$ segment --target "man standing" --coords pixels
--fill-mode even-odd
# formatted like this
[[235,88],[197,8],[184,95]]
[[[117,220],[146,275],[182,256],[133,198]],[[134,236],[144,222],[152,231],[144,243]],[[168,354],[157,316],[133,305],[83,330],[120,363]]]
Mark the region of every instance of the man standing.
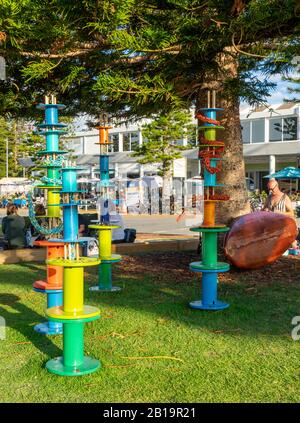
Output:
[[269,195],[263,208],[264,211],[270,211],[287,215],[294,218],[294,214],[291,201],[287,194],[283,193],[280,189],[278,183],[275,179],[270,179],[267,186],[269,191]]
[[[293,218],[294,218],[294,214],[291,200],[290,199],[287,194],[283,193],[280,189],[278,183],[275,179],[270,179],[267,186],[269,191],[269,195],[263,208],[263,211],[269,211],[277,213],[284,214]],[[296,239],[292,244],[292,248],[298,249],[298,243]]]

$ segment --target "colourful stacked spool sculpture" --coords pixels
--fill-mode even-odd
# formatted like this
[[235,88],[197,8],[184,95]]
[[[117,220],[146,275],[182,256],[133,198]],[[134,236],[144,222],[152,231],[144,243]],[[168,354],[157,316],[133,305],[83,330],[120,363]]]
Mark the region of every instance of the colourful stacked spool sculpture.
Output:
[[100,193],[103,206],[100,213],[100,223],[109,224],[110,217],[109,216],[109,197],[108,193],[109,183],[109,163],[108,146],[113,143],[109,143],[108,130],[113,128],[107,124],[106,119],[106,115],[102,115],[100,118],[100,122],[98,126],[94,127],[99,130],[99,143],[94,143],[100,146],[99,164],[100,174]]
[[217,239],[218,233],[226,232],[230,229],[223,225],[215,223],[215,205],[219,202],[228,200],[229,196],[217,194],[214,189],[223,186],[217,183],[216,174],[221,170],[222,156],[224,149],[224,142],[216,140],[216,129],[224,129],[216,119],[217,112],[223,109],[215,108],[215,92],[212,93],[212,109],[210,106],[210,92],[208,92],[208,107],[200,109],[195,117],[205,123],[198,128],[201,134],[199,145],[199,157],[204,168],[204,220],[202,225],[197,228],[191,228],[191,231],[202,233],[202,262],[194,262],[190,264],[190,271],[202,273],[202,300],[198,301],[194,301],[189,304],[191,308],[195,309],[210,310],[220,310],[229,307],[229,304],[218,300],[217,295],[218,273],[229,271],[229,264],[222,262],[218,262],[217,255]]
[[[38,155],[43,156],[43,164],[38,167],[47,169],[47,176],[42,178],[43,184],[35,186],[38,188],[44,189],[47,200],[47,213],[46,217],[48,221],[48,231],[46,231],[48,235],[59,232],[59,228],[55,227],[61,214],[59,204],[58,206],[60,196],[59,191],[61,188],[60,170],[62,165],[62,156],[66,152],[59,150],[59,137],[67,132],[62,129],[67,125],[58,122],[58,111],[66,107],[61,104],[56,104],[55,96],[51,96],[51,102],[49,102],[49,98],[45,96],[45,103],[37,106],[38,109],[45,111],[45,123],[38,125],[39,130],[36,132],[40,135],[44,135],[46,140],[46,149],[37,153]],[[47,295],[47,306],[49,307],[62,305],[62,287],[63,283],[62,276],[62,271],[56,266],[47,266],[47,280],[34,282],[33,287],[34,291]],[[47,322],[39,324],[34,327],[35,331],[43,334],[52,335],[62,334],[62,324],[55,322]],[[47,248],[47,259],[63,257],[63,244],[58,244],[54,245],[46,241],[38,241],[35,245]]]
[[120,287],[114,286],[112,284],[112,264],[121,261],[121,255],[112,254],[112,250],[111,246],[112,242],[112,230],[120,227],[116,225],[89,225],[89,228],[98,230],[99,248],[99,258],[101,262],[99,266],[99,271],[98,286],[89,287],[91,291],[97,291],[114,292],[122,290]]
[[96,371],[100,365],[99,361],[90,357],[84,356],[84,324],[98,319],[100,313],[98,308],[87,306],[84,305],[84,267],[98,265],[101,261],[96,258],[79,257],[79,252],[78,229],[78,209],[77,168],[72,166],[67,165],[61,169],[62,175],[62,189],[60,193],[63,201],[60,205],[63,209],[63,239],[56,240],[52,239],[51,242],[64,242],[64,257],[46,261],[50,266],[58,266],[63,268],[63,306],[59,306],[48,308],[46,312],[48,319],[52,322],[63,324],[63,356],[51,360],[46,363],[46,368],[52,373],[65,376],[77,376],[87,374]]
[[[47,307],[62,306],[63,272],[60,266],[47,265],[47,277],[46,281],[37,280],[33,285],[34,291],[46,294],[47,296]],[[55,243],[44,240],[46,241],[36,241],[35,244],[40,247],[46,247],[47,251],[47,260],[63,257],[64,253],[64,243]],[[62,323],[47,321],[49,322],[37,324],[34,328],[34,330],[42,334],[53,335],[62,334]]]
[[63,128],[68,125],[58,122],[58,111],[66,107],[62,104],[56,104],[55,96],[51,96],[51,102],[50,104],[47,96],[45,99],[45,104],[40,104],[36,107],[41,110],[45,110],[45,123],[38,125],[39,130],[36,132],[40,135],[44,135],[46,139],[46,149],[37,153],[39,155],[44,156],[43,164],[39,167],[47,169],[47,176],[41,179],[45,183],[42,185],[38,185],[37,188],[44,189],[47,193],[47,218],[60,218],[61,213],[59,205],[55,205],[59,202],[60,197],[58,191],[61,187],[61,180],[59,172],[62,166],[62,155],[67,152],[59,149],[59,137],[67,133]]
[[121,288],[112,285],[112,264],[121,261],[121,256],[119,255],[112,254],[111,243],[112,245],[112,230],[121,227],[116,225],[110,225],[109,204],[108,205],[109,198],[108,194],[109,180],[109,162],[108,147],[111,143],[109,142],[108,131],[111,127],[105,122],[105,115],[102,119],[102,123],[95,128],[99,130],[99,143],[95,143],[100,146],[100,193],[103,207],[100,213],[100,225],[89,225],[89,228],[98,230],[99,250],[99,258],[101,262],[99,266],[99,272],[98,285],[90,288],[91,291],[108,292],[116,292],[121,290]]

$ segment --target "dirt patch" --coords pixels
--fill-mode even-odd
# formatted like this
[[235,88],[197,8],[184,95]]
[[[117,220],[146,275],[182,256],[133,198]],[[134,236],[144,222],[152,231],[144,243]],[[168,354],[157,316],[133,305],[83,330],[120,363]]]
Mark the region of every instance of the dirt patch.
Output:
[[[190,262],[200,260],[199,255],[193,252],[167,252],[161,253],[144,254],[137,256],[124,256],[122,261],[117,266],[119,270],[129,276],[136,277],[145,275],[154,276],[156,280],[160,281],[165,280],[172,280],[176,283],[191,281],[196,277],[195,273],[189,271],[189,266]],[[270,284],[276,282],[288,285],[293,284],[300,284],[300,256],[290,256],[281,258],[274,263],[263,268],[249,271],[242,270],[232,267],[229,272],[219,274],[219,281],[227,283],[245,283],[245,285],[254,287],[260,284]]]

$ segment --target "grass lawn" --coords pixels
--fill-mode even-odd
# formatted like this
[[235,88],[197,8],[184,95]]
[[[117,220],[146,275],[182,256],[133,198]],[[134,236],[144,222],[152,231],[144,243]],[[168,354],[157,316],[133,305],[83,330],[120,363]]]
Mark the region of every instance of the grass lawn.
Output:
[[85,304],[99,306],[102,315],[99,320],[85,325],[85,353],[101,360],[102,369],[91,375],[75,378],[61,377],[48,373],[44,366],[46,361],[61,354],[62,336],[46,337],[33,331],[33,326],[44,320],[45,296],[32,291],[32,282],[45,276],[45,265],[29,263],[25,265],[2,265],[0,269],[0,315],[7,320],[7,339],[0,341],[0,401],[5,402],[291,402],[300,402],[299,364],[300,341],[292,341],[291,334],[293,316],[300,315],[300,258],[283,258],[273,265],[260,271],[246,272],[233,271],[220,277],[219,298],[229,302],[232,306],[225,311],[207,312],[188,309],[187,302],[200,298],[200,282],[197,276],[188,271],[188,263],[196,259],[193,253],[168,253],[125,257],[124,261],[115,266],[114,276],[115,284],[125,289],[119,293],[90,293],[87,287],[96,283],[96,269],[91,268],[85,276]]

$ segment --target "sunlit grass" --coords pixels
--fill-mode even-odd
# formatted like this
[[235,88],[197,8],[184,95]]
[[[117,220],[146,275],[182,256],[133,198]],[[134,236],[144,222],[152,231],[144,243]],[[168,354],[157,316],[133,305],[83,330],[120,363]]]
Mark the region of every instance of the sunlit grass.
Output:
[[85,304],[99,306],[102,318],[85,326],[85,353],[100,360],[103,368],[94,374],[76,378],[59,377],[48,373],[44,366],[46,361],[61,354],[62,336],[46,337],[33,332],[33,326],[44,320],[45,296],[32,291],[32,282],[44,276],[45,265],[3,265],[0,269],[0,315],[6,319],[7,327],[6,340],[0,341],[0,401],[5,402],[259,402],[300,402],[299,367],[300,342],[291,340],[291,317],[300,314],[299,284],[286,285],[277,281],[270,286],[260,285],[253,291],[242,281],[243,275],[236,274],[235,283],[219,283],[219,298],[231,303],[230,309],[219,312],[206,312],[191,310],[186,306],[189,301],[200,298],[200,283],[196,278],[192,281],[174,282],[167,272],[159,281],[150,273],[135,277],[124,273],[121,262],[114,276],[115,283],[124,289],[119,293],[90,293],[87,286],[96,284],[96,269],[85,275]]

